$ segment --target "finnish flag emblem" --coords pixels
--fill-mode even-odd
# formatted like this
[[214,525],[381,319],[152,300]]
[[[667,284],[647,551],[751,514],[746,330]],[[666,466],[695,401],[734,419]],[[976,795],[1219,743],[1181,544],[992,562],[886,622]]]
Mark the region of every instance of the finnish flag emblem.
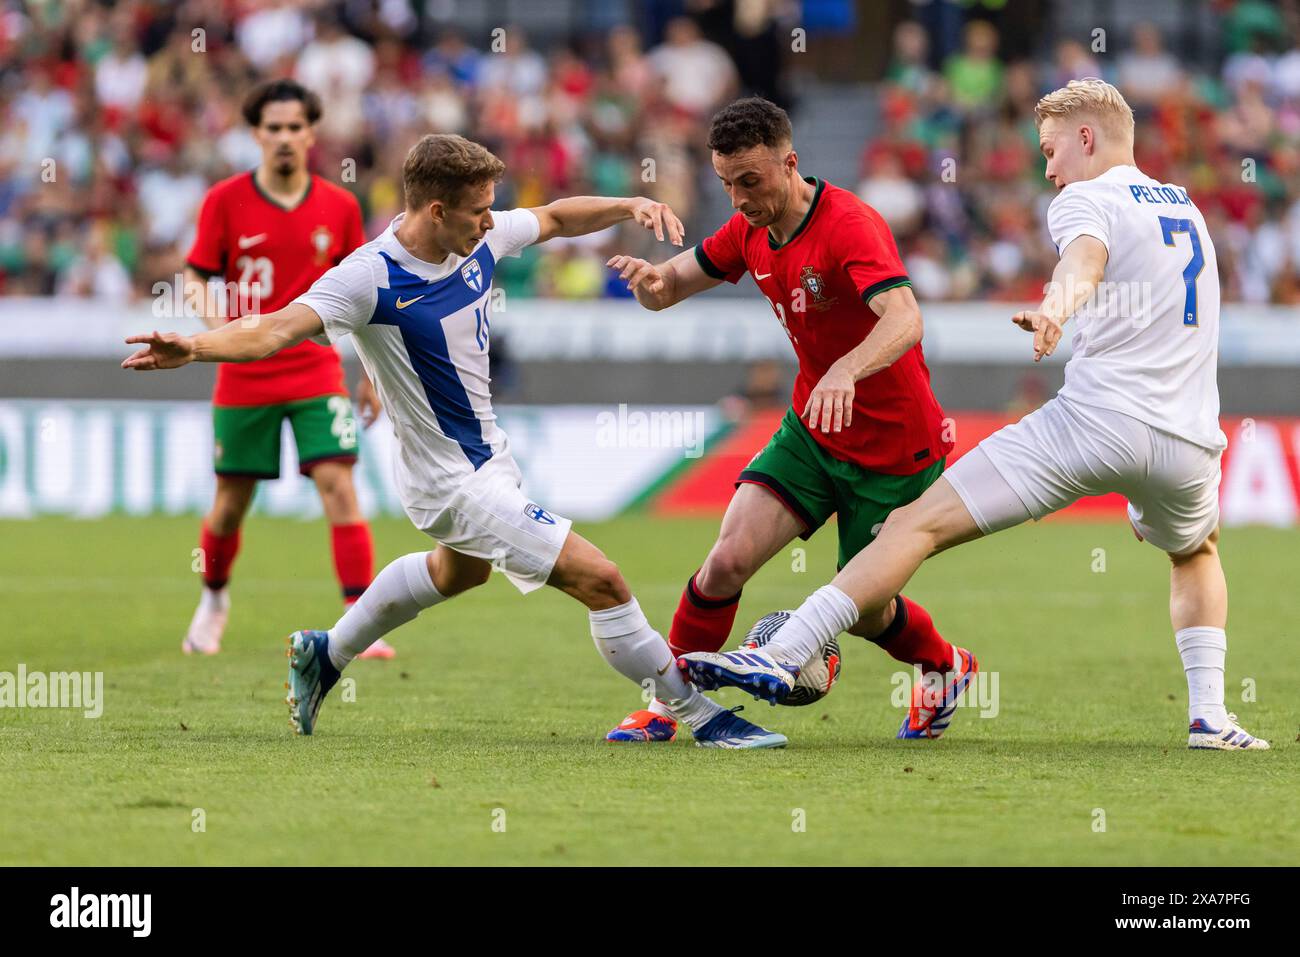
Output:
[[477,293],[482,291],[483,281],[482,272],[479,262],[475,259],[471,259],[464,264],[461,269],[461,274],[463,279],[470,288]]
[[524,515],[541,524],[552,525],[556,524],[555,518],[543,508],[533,503],[528,503],[524,508]]

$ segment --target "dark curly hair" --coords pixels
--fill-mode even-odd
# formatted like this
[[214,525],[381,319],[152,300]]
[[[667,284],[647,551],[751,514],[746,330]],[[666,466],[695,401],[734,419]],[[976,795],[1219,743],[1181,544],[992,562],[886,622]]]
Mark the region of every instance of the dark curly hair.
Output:
[[773,147],[792,142],[792,127],[788,114],[777,105],[761,97],[749,97],[735,101],[718,111],[712,119],[707,142],[708,148],[721,154],[728,155],[759,145]]
[[254,128],[260,126],[263,108],[270,102],[289,101],[298,101],[302,103],[308,123],[314,125],[320,118],[322,111],[319,96],[293,79],[284,78],[264,82],[249,92],[242,105],[242,114],[247,123]]

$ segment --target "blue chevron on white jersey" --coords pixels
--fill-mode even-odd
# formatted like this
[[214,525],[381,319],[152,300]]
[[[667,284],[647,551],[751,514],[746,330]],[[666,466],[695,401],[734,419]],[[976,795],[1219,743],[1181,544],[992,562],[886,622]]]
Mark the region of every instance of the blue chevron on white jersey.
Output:
[[500,258],[515,255],[538,238],[540,226],[536,216],[525,208],[492,213],[494,225],[468,256],[449,255],[441,264],[427,263],[412,256],[394,235],[404,216],[400,214],[381,235],[357,249],[294,301],[309,306],[321,317],[329,343],[349,335],[392,421],[398,443],[397,486],[406,509],[439,510],[485,463],[508,454],[506,435],[497,427],[489,390],[489,360],[492,277]]

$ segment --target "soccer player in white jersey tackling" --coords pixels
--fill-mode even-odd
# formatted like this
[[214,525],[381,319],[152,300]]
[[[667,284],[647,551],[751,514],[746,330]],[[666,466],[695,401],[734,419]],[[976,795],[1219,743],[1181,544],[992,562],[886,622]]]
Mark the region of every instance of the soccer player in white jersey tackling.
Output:
[[[1220,456],[1227,442],[1219,427],[1216,373],[1220,301],[1216,254],[1202,215],[1181,187],[1156,182],[1134,166],[1132,111],[1116,88],[1097,79],[1075,81],[1043,98],[1035,108],[1047,177],[1060,191],[1047,213],[1049,229],[1060,259],[1040,308],[1016,314],[1012,321],[1034,335],[1035,362],[1054,352],[1068,319],[1075,318],[1075,333],[1062,391],[1042,408],[987,438],[945,472],[918,500],[891,513],[878,537],[803,605],[762,652],[685,655],[686,668],[700,688],[734,684],[770,701],[783,699],[800,667],[826,642],[896,596],[925,559],[938,551],[1060,510],[1081,497],[1118,491],[1128,499],[1128,517],[1138,537],[1167,552],[1172,563],[1170,616],[1189,686],[1190,749],[1268,749],[1268,743],[1245,732],[1224,707],[1227,589],[1217,550]],[[938,737],[947,726],[962,688],[953,681],[912,702]],[[1140,289],[1135,308],[1107,309],[1114,289]]]
[[420,611],[485,582],[495,564],[524,594],[548,583],[581,601],[589,610],[591,635],[611,667],[668,702],[703,746],[730,748],[779,747],[787,740],[745,721],[702,695],[683,678],[665,641],[648,623],[617,567],[562,519],[526,498],[505,434],[495,424],[488,387],[492,276],[497,261],[552,237],[589,234],[630,218],[681,246],[682,225],[667,206],[642,198],[571,197],[534,209],[490,211],[505,166],[484,147],[456,135],[427,135],[410,150],[403,168],[406,208],[379,237],[360,247],[285,308],[191,337],[170,333],[133,336],[125,341],[144,345],[121,364],[139,370],[175,368],[193,361],[250,362],[311,338],[333,342],[349,335],[393,422],[399,452],[396,467],[398,491],[409,518],[439,543],[432,551],[409,554],[388,565],[330,631],[296,631],[290,638],[289,702],[292,722],[300,734],[312,734],[321,702],[348,663],[383,635],[415,617]]

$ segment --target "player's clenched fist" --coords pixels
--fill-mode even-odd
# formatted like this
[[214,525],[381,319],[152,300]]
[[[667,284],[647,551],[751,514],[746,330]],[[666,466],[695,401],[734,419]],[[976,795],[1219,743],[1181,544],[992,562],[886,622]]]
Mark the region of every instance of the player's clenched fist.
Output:
[[1034,358],[1036,362],[1046,356],[1050,356],[1055,350],[1063,332],[1060,322],[1040,311],[1027,310],[1016,313],[1011,320],[1023,329],[1034,333]]
[[619,271],[620,279],[626,281],[628,289],[635,292],[641,289],[653,294],[658,294],[664,290],[664,277],[655,265],[645,260],[625,255],[617,255],[607,260],[607,266]]
[[837,364],[832,366],[813,389],[803,414],[812,430],[820,429],[823,433],[839,432],[851,425],[852,407],[856,389],[856,381],[850,372]]
[[673,245],[683,246],[684,226],[667,204],[657,202],[644,198],[638,198],[633,201],[632,215],[635,221],[648,229],[653,230],[657,239],[663,241],[666,235]]
[[151,334],[128,337],[125,342],[129,344],[143,343],[145,347],[138,350],[122,362],[122,368],[142,371],[177,368],[191,362],[194,357],[194,344],[192,338],[174,332],[162,333],[156,331]]

